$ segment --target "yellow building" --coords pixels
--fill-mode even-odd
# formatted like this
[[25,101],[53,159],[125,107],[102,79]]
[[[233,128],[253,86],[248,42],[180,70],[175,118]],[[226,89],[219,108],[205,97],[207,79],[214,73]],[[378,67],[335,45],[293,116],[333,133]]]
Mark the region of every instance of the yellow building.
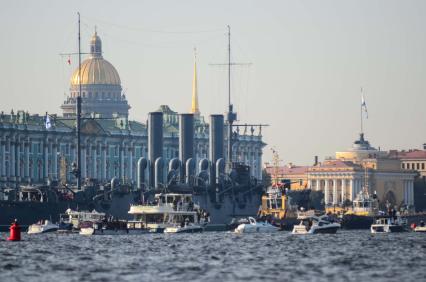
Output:
[[313,166],[294,166],[284,167],[280,169],[279,177],[283,179],[300,180],[303,185],[296,185],[291,189],[302,189],[309,188],[316,191],[322,191],[324,194],[324,202],[326,206],[341,206],[348,201],[353,201],[359,192],[365,187],[368,189],[371,194],[376,193],[383,208],[387,202],[394,206],[414,207],[414,180],[416,175],[415,171],[401,169],[401,160],[389,157],[389,153],[375,149],[364,138],[362,133],[360,139],[355,141],[353,145],[349,150],[336,153],[335,159],[329,159],[317,164]]
[[401,161],[401,168],[405,170],[414,170],[418,172],[420,177],[426,180],[426,144],[423,144],[423,150],[413,149],[406,151],[402,151],[390,150],[390,156],[398,159]]

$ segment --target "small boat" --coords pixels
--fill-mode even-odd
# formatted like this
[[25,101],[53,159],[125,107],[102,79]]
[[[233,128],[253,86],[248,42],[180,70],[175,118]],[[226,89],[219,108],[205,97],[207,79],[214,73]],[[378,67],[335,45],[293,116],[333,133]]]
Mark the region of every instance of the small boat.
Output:
[[406,220],[405,220],[398,216],[383,216],[377,218],[374,224],[372,224],[370,229],[372,234],[381,233],[385,233],[402,232],[406,231],[406,227],[407,223]]
[[279,228],[270,224],[266,222],[258,222],[252,217],[248,217],[249,223],[245,223],[241,224],[236,228],[234,232],[237,233],[271,233],[276,232],[280,229]]
[[204,228],[201,226],[197,224],[194,224],[190,223],[182,226],[177,225],[173,227],[167,227],[164,231],[164,233],[199,233],[203,232]]
[[426,232],[426,226],[423,220],[421,220],[419,225],[418,225],[414,223],[411,226],[412,231],[417,232]]
[[106,219],[106,215],[107,214],[98,212],[95,210],[91,211],[75,211],[71,209],[67,209],[64,214],[60,214],[60,229],[63,230],[73,229],[74,230],[80,230],[81,226],[80,227],[81,223],[85,223],[87,225],[88,222],[100,222]]
[[322,234],[320,233],[335,234],[342,226],[338,223],[330,221],[329,217],[327,215],[317,216],[315,215],[314,211],[309,211],[305,212],[300,212],[297,218],[301,220],[299,224],[294,226],[292,233],[295,234]]
[[44,222],[42,221],[38,223],[30,225],[28,229],[28,234],[38,234],[50,232],[54,232],[58,230],[59,229],[59,225],[58,224],[54,224],[49,220],[45,220]]
[[116,220],[116,221],[91,222],[82,222],[80,226],[80,230],[79,235],[87,235],[89,236],[94,235],[133,235],[144,234],[149,233],[147,229],[140,226],[130,224],[126,221],[119,220],[121,221]]
[[426,232],[426,226],[417,226],[412,230],[415,232]]

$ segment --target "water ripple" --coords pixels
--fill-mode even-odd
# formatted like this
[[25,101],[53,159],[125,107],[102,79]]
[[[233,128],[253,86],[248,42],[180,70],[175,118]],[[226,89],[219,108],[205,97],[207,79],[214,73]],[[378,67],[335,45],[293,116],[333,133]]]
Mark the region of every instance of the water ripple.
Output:
[[184,281],[191,280],[207,282],[214,281],[360,281],[368,280],[381,281],[423,281],[426,264],[425,244],[426,234],[408,233],[380,235],[373,236],[366,231],[342,231],[336,235],[294,236],[287,232],[272,234],[250,234],[238,235],[231,233],[176,234],[172,235],[160,234],[152,234],[141,236],[103,236],[83,237],[76,234],[72,235],[46,234],[35,236],[23,235],[23,242],[12,242],[0,241],[0,281]]

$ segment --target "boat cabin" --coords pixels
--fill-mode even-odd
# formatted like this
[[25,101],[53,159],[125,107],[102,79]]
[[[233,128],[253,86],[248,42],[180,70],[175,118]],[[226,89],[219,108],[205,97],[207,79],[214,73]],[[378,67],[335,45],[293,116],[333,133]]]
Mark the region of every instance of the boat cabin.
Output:
[[260,216],[271,216],[274,218],[278,219],[282,219],[285,217],[286,209],[286,204],[287,198],[279,189],[275,188],[270,188],[266,194],[262,196],[261,203]]

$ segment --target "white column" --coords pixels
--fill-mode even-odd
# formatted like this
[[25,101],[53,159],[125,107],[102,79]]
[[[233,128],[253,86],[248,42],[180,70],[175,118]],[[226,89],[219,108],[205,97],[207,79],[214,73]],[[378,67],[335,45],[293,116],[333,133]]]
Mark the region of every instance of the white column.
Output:
[[15,161],[16,163],[15,156],[15,142],[14,140],[12,141],[11,139],[10,144],[9,153],[10,159],[9,157],[10,161],[9,165],[10,167],[10,177],[14,177],[15,175]]
[[95,143],[92,148],[93,148],[91,152],[92,154],[92,159],[93,165],[92,163],[93,168],[93,172],[92,177],[96,179],[98,179],[97,170],[97,144],[95,141]]
[[354,179],[350,179],[350,185],[349,189],[350,201],[353,201],[354,199]]
[[49,176],[49,170],[48,153],[48,145],[47,141],[43,141],[45,142],[40,142],[40,147],[41,147],[43,151],[44,161],[44,173],[43,175],[46,180]]
[[327,206],[329,203],[329,180],[327,179],[325,179],[324,194],[325,205]]
[[320,179],[317,179],[316,182],[316,191],[320,191]]
[[5,158],[6,150],[6,139],[4,138],[1,142],[2,159],[1,160],[1,176],[5,177],[6,175],[6,156]]
[[133,179],[133,147],[132,144],[129,148],[129,174],[128,172],[129,176],[129,180],[132,181]]
[[85,143],[82,147],[81,145],[81,176],[83,180],[87,177],[86,162],[86,145]]
[[342,178],[341,185],[342,183],[341,188],[341,203],[343,204],[345,202],[346,198],[346,179],[344,178],[343,180]]
[[56,180],[59,178],[58,175],[58,152],[59,152],[58,148],[59,144],[56,143],[52,145],[52,149],[53,163],[53,171],[52,178]]
[[414,182],[410,180],[409,183],[410,199],[410,205],[414,205]]
[[338,202],[337,195],[338,197],[337,193],[338,195],[337,190],[337,180],[335,179],[333,179],[333,205],[336,205]]
[[125,174],[124,163],[124,153],[125,147],[123,143],[119,148],[119,152],[120,156],[119,160],[120,170],[120,181],[123,177],[124,179]]
[[311,189],[312,189],[312,180],[310,179],[308,179],[308,187],[306,188]]
[[31,144],[29,140],[28,139],[24,146],[25,150],[25,176],[28,180],[30,178],[30,174],[29,170],[30,162],[29,147],[30,149]]
[[102,148],[102,178],[104,181],[107,177],[107,173],[106,158],[108,148],[107,144],[104,144]]
[[408,203],[408,197],[407,180],[403,180],[403,196],[404,204],[407,205]]

